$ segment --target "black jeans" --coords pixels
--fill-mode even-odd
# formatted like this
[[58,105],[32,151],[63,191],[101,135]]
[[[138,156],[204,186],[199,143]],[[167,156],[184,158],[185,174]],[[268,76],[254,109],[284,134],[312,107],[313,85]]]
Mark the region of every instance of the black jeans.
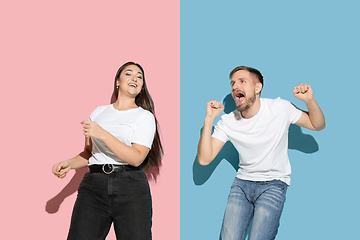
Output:
[[152,220],[152,203],[150,191],[147,179],[145,173],[141,170],[132,171],[114,172],[110,174],[87,172],[84,177],[79,187],[77,199],[74,206],[68,238],[68,240],[96,240],[105,239],[113,222],[117,240],[152,240],[151,232]]

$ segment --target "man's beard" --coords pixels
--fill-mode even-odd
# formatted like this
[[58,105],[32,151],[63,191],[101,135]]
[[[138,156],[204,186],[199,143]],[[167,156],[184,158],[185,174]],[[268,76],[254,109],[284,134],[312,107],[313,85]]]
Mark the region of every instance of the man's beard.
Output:
[[254,94],[253,93],[252,97],[247,98],[246,96],[245,99],[245,103],[236,105],[237,110],[241,112],[246,111],[251,107],[252,107],[256,100],[256,95]]

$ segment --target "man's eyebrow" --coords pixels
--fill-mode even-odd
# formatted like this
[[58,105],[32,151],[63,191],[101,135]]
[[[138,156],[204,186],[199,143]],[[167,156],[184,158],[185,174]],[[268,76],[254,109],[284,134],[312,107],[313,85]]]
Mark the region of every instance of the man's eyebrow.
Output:
[[231,79],[231,82],[233,82],[237,80],[246,80],[246,78],[240,77],[236,79],[235,80]]

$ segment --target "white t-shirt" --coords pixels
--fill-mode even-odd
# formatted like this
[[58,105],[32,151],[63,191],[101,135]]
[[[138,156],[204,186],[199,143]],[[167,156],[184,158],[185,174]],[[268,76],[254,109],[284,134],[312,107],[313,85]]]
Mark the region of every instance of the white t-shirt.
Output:
[[237,150],[239,154],[239,168],[236,177],[243,180],[260,181],[268,181],[278,179],[290,186],[290,180],[291,168],[287,152],[288,148],[288,130],[290,125],[298,121],[301,116],[302,111],[293,106],[290,102],[279,98],[275,99],[260,98],[261,104],[259,112],[253,117],[249,119],[242,118],[240,112],[236,110],[228,114],[223,115],[215,127],[212,137],[216,138],[224,142],[231,141],[234,146]]
[[[105,130],[107,131],[119,140],[129,146],[133,143],[139,144],[151,148],[156,128],[154,117],[152,113],[140,107],[124,111],[120,111],[115,109],[112,104],[98,107],[90,114],[89,120],[95,122]],[[116,156],[101,140],[92,138],[92,156],[89,160],[89,165],[98,164],[127,164]]]

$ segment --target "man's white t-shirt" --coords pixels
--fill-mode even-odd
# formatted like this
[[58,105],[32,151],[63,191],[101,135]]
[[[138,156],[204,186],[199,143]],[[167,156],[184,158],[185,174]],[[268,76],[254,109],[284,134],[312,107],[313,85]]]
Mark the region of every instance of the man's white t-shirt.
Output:
[[303,112],[294,106],[288,101],[279,98],[275,99],[260,98],[261,104],[259,112],[253,117],[249,119],[242,118],[241,113],[236,110],[228,114],[223,115],[215,127],[212,137],[216,138],[224,142],[231,141],[234,146],[237,150],[239,154],[239,168],[236,176],[240,179],[254,181],[268,181],[278,179],[290,186],[290,180],[291,168],[288,156],[288,130],[291,124],[297,123]]
[[[155,119],[153,115],[150,111],[145,110],[141,107],[123,111],[116,110],[111,103],[111,105],[97,107],[90,115],[89,120],[97,123],[101,127],[119,140],[127,145],[131,146],[132,143],[140,144],[151,149],[152,144],[156,128],[155,123]],[[92,155],[89,160],[89,165],[98,164],[127,164],[116,156],[100,139],[92,138]]]

